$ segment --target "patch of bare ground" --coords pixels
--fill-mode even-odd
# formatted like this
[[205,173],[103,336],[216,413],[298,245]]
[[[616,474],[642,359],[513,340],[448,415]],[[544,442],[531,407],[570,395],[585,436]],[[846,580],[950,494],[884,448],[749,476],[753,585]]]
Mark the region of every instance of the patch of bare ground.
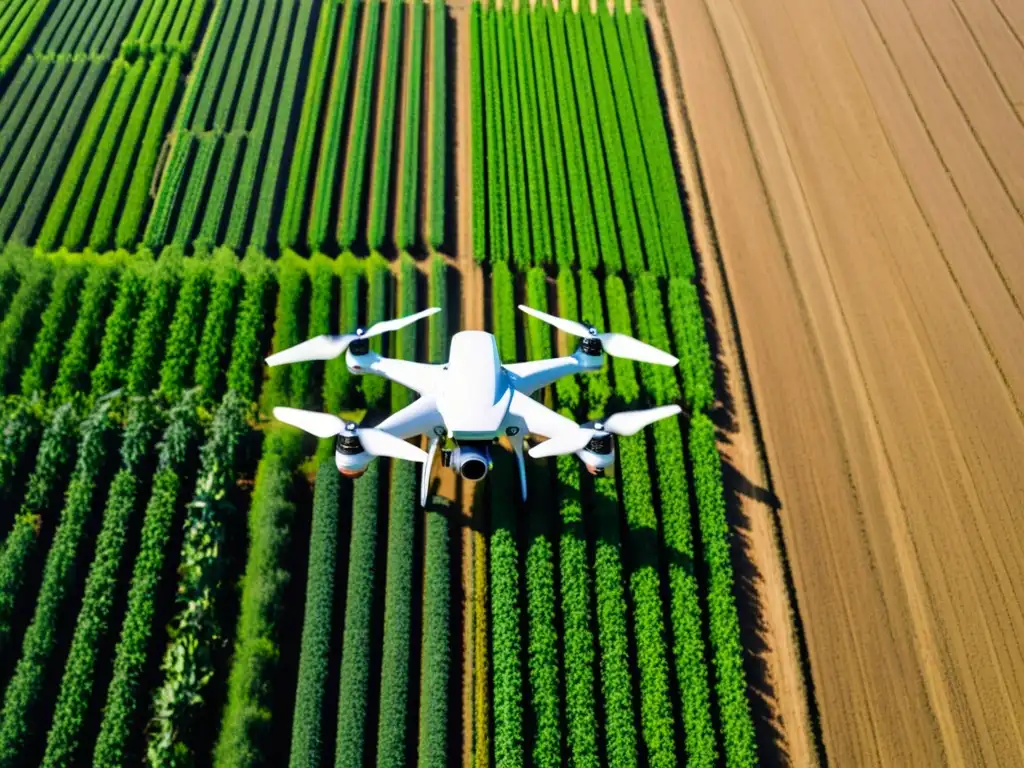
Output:
[[661,3],[673,44],[699,167],[760,429],[800,611],[826,758],[840,765],[1006,765],[1024,760],[1024,657],[1019,640],[1024,625],[1019,586],[1024,568],[1020,538],[1011,533],[1024,500],[1021,344],[1024,333],[1018,293],[1019,243],[1004,233],[1020,230],[1024,129],[1013,103],[1017,73],[1011,71],[1021,39],[1002,3],[965,0],[842,3],[835,0],[784,0],[768,6],[751,0],[682,0]]

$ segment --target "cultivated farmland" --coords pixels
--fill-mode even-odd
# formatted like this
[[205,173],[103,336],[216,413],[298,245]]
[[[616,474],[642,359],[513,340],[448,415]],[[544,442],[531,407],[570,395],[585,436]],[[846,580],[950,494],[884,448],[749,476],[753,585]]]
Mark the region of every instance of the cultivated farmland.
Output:
[[[1020,551],[1011,513],[1024,507],[1020,279],[1022,19],[1003,0],[947,0],[942,7],[785,0],[780,8],[699,0],[591,3],[410,0],[0,0],[0,765],[556,765],[1009,764],[1022,754]],[[504,362],[570,353],[575,341],[516,310],[519,303],[647,341],[680,357],[674,370],[610,358],[603,372],[561,381],[534,396],[578,422],[626,409],[680,403],[684,414],[617,442],[618,460],[606,475],[593,478],[572,455],[529,463],[530,502],[521,504],[512,455],[500,445],[489,479],[476,485],[439,469],[424,509],[415,464],[379,459],[354,482],[335,471],[332,446],[271,420],[274,405],[332,411],[371,424],[412,401],[413,392],[379,378],[352,376],[342,360],[266,368],[263,357],[309,338],[440,305],[428,321],[371,342],[391,357],[444,362],[453,332],[479,327],[494,333]]]

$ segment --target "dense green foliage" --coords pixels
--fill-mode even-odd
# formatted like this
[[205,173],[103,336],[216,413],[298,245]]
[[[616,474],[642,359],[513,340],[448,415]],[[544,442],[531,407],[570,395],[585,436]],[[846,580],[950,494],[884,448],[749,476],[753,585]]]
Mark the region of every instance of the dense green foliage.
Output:
[[265,440],[264,453],[257,470],[254,493],[248,515],[249,547],[241,589],[241,606],[221,730],[214,756],[214,764],[220,767],[265,764],[270,750],[270,726],[273,716],[274,688],[273,683],[280,655],[279,636],[284,594],[291,577],[287,553],[295,507],[291,490],[300,454],[300,437],[293,431],[271,432]]
[[[431,38],[432,79],[431,86],[429,167],[429,216],[426,229],[426,241],[433,248],[439,248],[445,242],[445,230],[447,183],[447,162],[449,142],[447,131],[448,112],[446,108],[447,92],[447,41],[446,28],[448,16],[446,3],[432,3]],[[474,108],[473,121],[478,114]],[[474,126],[474,138],[477,131]]]
[[336,602],[336,578],[345,574],[339,572],[339,539],[351,514],[350,484],[344,483],[332,462],[323,462],[318,470],[313,506],[305,607],[291,740],[289,768],[312,768],[320,765],[324,738],[323,727],[327,680],[329,675],[330,649]]
[[[485,53],[483,49],[483,31],[482,10],[479,0],[474,0],[470,9],[470,55],[471,59],[470,76],[471,135],[472,193],[473,197],[472,218],[473,257],[478,262],[483,262],[487,256],[487,206],[486,202],[487,186],[487,166],[488,158],[485,154],[485,126],[493,122],[493,116],[489,112],[485,120],[485,87],[489,82],[486,78],[484,66]],[[436,205],[432,197],[431,206]]]
[[118,574],[126,555],[126,544],[135,514],[137,497],[145,485],[145,464],[158,430],[160,416],[148,401],[139,400],[131,404],[120,449],[121,467],[111,484],[103,514],[92,563],[89,569],[81,608],[76,621],[74,635],[64,669],[42,765],[51,768],[76,765],[82,744],[83,730],[98,670],[97,649],[109,631],[109,624],[118,588]]
[[160,372],[159,362],[163,356],[165,343],[168,339],[167,328],[171,325],[174,304],[178,293],[183,265],[178,255],[168,249],[162,256],[151,274],[142,309],[135,332],[126,379],[128,391],[138,395],[146,394],[158,384]]
[[710,641],[714,659],[715,685],[720,711],[722,739],[726,762],[729,766],[753,766],[758,762],[754,728],[746,693],[746,679],[743,664],[743,651],[733,589],[735,580],[730,556],[729,529],[726,519],[721,464],[715,441],[715,426],[705,414],[696,414],[691,421],[689,446],[703,552],[708,574],[707,597]]
[[91,392],[95,395],[103,395],[124,383],[127,373],[128,364],[131,359],[135,326],[142,308],[149,277],[148,262],[127,265],[118,283],[117,295],[111,312],[106,319],[98,363],[91,372]]
[[[389,310],[388,301],[393,281],[388,263],[378,254],[374,253],[366,263],[367,287],[367,311],[365,327],[386,319]],[[387,380],[380,376],[366,375],[359,380],[368,407],[378,407],[384,404],[389,388]],[[385,336],[381,335],[374,338],[371,342],[371,349],[380,354],[384,354]]]
[[668,303],[676,350],[679,357],[685,397],[691,411],[698,412],[710,408],[714,400],[714,375],[712,359],[705,331],[704,321],[697,286],[685,278],[674,277],[669,280],[668,291]]
[[500,82],[498,43],[499,31],[498,16],[489,5],[481,20],[483,52],[484,91],[487,101],[484,109],[487,164],[488,196],[488,256],[495,261],[508,262],[511,258],[509,226],[509,204],[508,169],[506,165],[506,128],[502,116],[501,87]]
[[158,446],[158,461],[144,515],[138,552],[134,564],[128,596],[128,605],[114,656],[113,676],[108,689],[102,722],[94,753],[94,766],[121,764],[124,760],[124,750],[138,706],[140,679],[146,666],[156,607],[156,598],[167,553],[166,544],[175,514],[175,506],[181,491],[181,474],[198,433],[197,403],[199,399],[196,392],[189,392],[169,411],[167,427]]
[[235,255],[227,249],[220,249],[213,255],[212,276],[209,288],[209,297],[196,360],[194,383],[211,396],[219,396],[224,377],[224,372],[232,322],[234,318],[239,285],[241,279]]
[[492,12],[494,41],[497,49],[497,75],[495,79],[500,89],[500,109],[504,124],[505,152],[508,163],[508,204],[510,225],[511,257],[516,266],[524,269],[532,263],[530,249],[530,233],[527,180],[524,156],[530,150],[522,142],[522,112],[516,85],[515,55],[513,33],[513,11],[505,6]]
[[41,317],[41,326],[32,349],[31,358],[21,377],[21,393],[26,396],[49,387],[55,376],[62,346],[66,338],[65,327],[70,324],[80,297],[85,271],[80,264],[73,263],[57,269],[46,308]]
[[514,304],[514,287],[512,275],[506,262],[495,262],[492,269],[491,284],[491,297],[493,332],[496,338],[499,353],[503,361],[512,361],[516,356],[516,312]]
[[[335,269],[341,272],[340,318],[337,326],[343,334],[351,332],[358,326],[360,285],[363,281],[363,270],[346,254],[335,261]],[[327,362],[324,371],[323,401],[326,411],[335,412],[341,410],[342,406],[353,398],[355,387],[354,377],[349,373],[343,356]]]
[[438,497],[434,497],[426,510],[425,533],[425,552],[420,696],[419,713],[419,744],[417,764],[420,768],[442,768],[448,764],[448,753],[449,677],[452,664],[450,631],[451,599],[449,541],[450,537],[448,516],[453,508]]
[[35,743],[46,726],[40,727],[41,708],[47,695],[45,680],[60,640],[58,631],[64,624],[59,620],[75,590],[75,585],[84,569],[79,566],[85,528],[94,513],[94,499],[103,489],[103,471],[110,451],[113,422],[111,410],[116,401],[109,399],[100,402],[82,425],[75,466],[70,479],[59,523],[46,559],[42,583],[36,598],[32,618],[23,638],[19,660],[5,692],[0,722],[0,766],[19,765],[35,748]]
[[[409,248],[415,244],[419,189],[421,105],[422,101],[424,29],[426,9],[422,1],[414,0],[409,6],[408,12],[412,18],[409,55],[404,73],[405,85],[405,100],[403,110],[403,152],[401,162],[401,177],[397,201],[394,231],[396,245],[400,248]],[[374,238],[368,238],[372,247]],[[437,205],[442,205],[439,196]],[[371,220],[371,229],[375,223]]]
[[376,460],[370,463],[365,474],[354,482],[353,511],[343,637],[335,763],[339,768],[362,765],[367,736],[370,675],[370,656],[374,635],[371,625],[373,601],[373,586],[379,510],[380,462]]
[[43,309],[50,294],[51,278],[51,271],[40,264],[33,264],[28,273],[22,279],[7,311],[0,323],[0,392],[6,393],[12,390],[16,375],[32,349],[32,339],[39,324]]
[[190,260],[184,266],[181,287],[168,333],[165,353],[160,369],[160,390],[175,399],[192,380],[192,368],[195,355],[198,350],[199,334],[202,329],[211,270],[208,263]]
[[439,307],[443,310],[429,318],[428,353],[428,361],[434,363],[441,363],[447,360],[449,332],[448,323],[448,290],[447,286],[448,272],[448,267],[443,255],[435,254],[431,261],[430,273],[428,290],[429,294],[428,305],[434,307]]
[[66,344],[59,364],[57,377],[53,390],[58,400],[66,400],[87,389],[87,383],[94,357],[100,351],[101,330],[120,271],[108,262],[98,262],[91,267],[82,291],[80,303],[73,330]]
[[227,386],[246,400],[255,400],[258,390],[257,366],[262,356],[264,328],[264,312],[267,293],[273,284],[273,279],[262,255],[257,250],[251,250],[243,261],[244,285],[240,301],[237,305],[236,320],[231,348],[231,359],[227,374]]

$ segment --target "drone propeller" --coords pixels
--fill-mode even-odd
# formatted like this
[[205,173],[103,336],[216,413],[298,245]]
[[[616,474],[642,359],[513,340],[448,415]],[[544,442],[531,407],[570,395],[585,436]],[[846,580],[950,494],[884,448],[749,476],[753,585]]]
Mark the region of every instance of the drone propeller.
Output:
[[438,306],[400,318],[378,322],[368,328],[358,328],[355,333],[340,335],[320,335],[265,358],[269,366],[308,361],[332,359],[344,353],[353,342],[362,339],[368,339],[389,332],[396,331],[442,310]]
[[331,414],[314,412],[286,407],[275,407],[273,411],[274,417],[283,422],[303,430],[320,438],[328,438],[343,433],[357,437],[364,451],[373,456],[383,456],[424,463],[428,457],[423,450],[383,430],[372,428],[362,428]]
[[608,354],[637,361],[670,366],[674,366],[679,362],[677,358],[655,347],[623,334],[615,333],[599,333],[595,327],[551,315],[524,305],[519,305],[520,310],[572,335],[582,338],[597,338]]
[[647,426],[661,419],[681,413],[682,409],[679,405],[667,405],[646,410],[622,412],[612,415],[602,422],[598,421],[580,427],[574,432],[554,437],[531,448],[528,454],[534,459],[573,453],[584,449],[593,437],[609,433],[621,436],[631,436]]

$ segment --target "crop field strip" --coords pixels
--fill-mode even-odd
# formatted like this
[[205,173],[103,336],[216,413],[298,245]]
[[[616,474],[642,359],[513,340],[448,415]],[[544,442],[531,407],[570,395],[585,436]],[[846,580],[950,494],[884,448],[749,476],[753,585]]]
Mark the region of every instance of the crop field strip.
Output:
[[[415,467],[379,461],[354,484],[334,473],[329,448],[262,420],[273,405],[383,412],[408,402],[409,393],[380,379],[349,377],[342,361],[275,368],[264,381],[262,356],[304,339],[448,301],[447,260],[420,250],[444,246],[449,165],[447,7],[439,2],[143,2],[122,11],[85,108],[36,219],[15,232],[0,264],[0,386],[7,395],[0,477],[25,476],[10,488],[0,558],[0,678],[4,691],[0,766],[26,760],[50,766],[211,756],[216,765],[358,763],[372,755],[385,764],[444,765],[462,706],[444,707],[456,676],[454,517],[440,498],[417,510]],[[572,457],[530,466],[531,504],[520,506],[511,459],[500,450],[488,493],[475,500],[487,553],[473,563],[490,586],[467,611],[487,611],[476,654],[478,692],[469,742],[477,763],[709,765],[757,762],[737,622],[719,461],[709,410],[715,391],[682,206],[642,13],[496,10],[474,3],[461,11],[470,25],[471,142],[473,255],[490,276],[491,317],[503,359],[553,354],[555,336],[514,309],[517,300],[647,340],[680,356],[679,376],[614,359],[608,372],[558,384],[546,402],[581,420],[626,407],[685,401],[687,417],[621,442],[619,471],[593,480]],[[448,312],[373,346],[396,356],[445,359]],[[48,82],[33,49],[17,65],[0,100]],[[27,143],[20,132],[0,133],[0,142]]]

